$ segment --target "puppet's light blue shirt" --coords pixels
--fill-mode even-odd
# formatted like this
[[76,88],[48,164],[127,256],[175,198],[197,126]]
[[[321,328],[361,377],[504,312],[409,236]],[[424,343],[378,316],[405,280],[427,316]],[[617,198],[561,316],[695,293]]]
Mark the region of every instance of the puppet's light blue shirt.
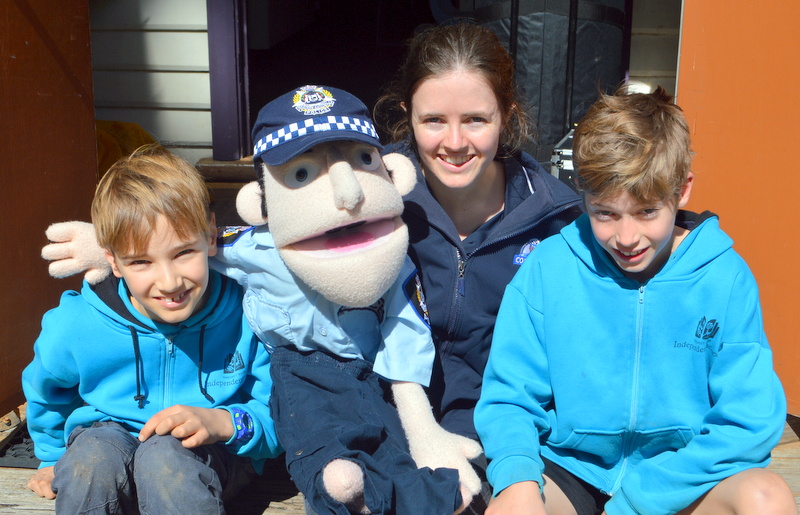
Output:
[[408,256],[396,281],[377,303],[367,308],[350,308],[331,302],[304,284],[290,272],[280,257],[271,234],[265,226],[253,228],[228,228],[221,238],[217,255],[210,260],[212,268],[236,280],[246,289],[242,307],[255,334],[268,345],[282,346],[291,345],[302,351],[323,350],[345,358],[360,358],[372,363],[374,371],[388,380],[416,382],[425,386],[429,384],[435,352],[429,326],[412,300],[418,290],[416,269]]

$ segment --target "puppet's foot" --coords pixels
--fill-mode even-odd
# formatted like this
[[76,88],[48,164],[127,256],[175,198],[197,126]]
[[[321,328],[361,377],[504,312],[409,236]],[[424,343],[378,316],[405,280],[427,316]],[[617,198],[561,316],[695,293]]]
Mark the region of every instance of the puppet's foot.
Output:
[[364,495],[364,477],[360,466],[352,461],[341,459],[335,459],[327,464],[323,470],[323,483],[328,494],[335,500],[345,505],[351,513],[369,514],[369,509],[365,506]]

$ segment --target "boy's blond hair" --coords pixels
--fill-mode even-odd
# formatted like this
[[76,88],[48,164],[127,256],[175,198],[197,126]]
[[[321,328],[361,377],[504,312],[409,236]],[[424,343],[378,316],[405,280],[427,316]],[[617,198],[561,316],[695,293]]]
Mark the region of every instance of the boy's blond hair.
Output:
[[128,157],[121,159],[111,166],[98,184],[91,209],[92,221],[95,228],[98,244],[115,254],[134,252],[141,253],[146,249],[150,236],[159,216],[163,215],[181,239],[190,239],[200,235],[210,238],[210,196],[203,178],[191,164],[157,144],[141,146]]
[[624,85],[612,95],[602,95],[577,126],[573,142],[574,158],[578,174],[578,184],[582,190],[601,198],[612,198],[625,191],[639,202],[667,201],[676,202],[679,198],[691,168],[692,152],[688,126],[681,109],[673,103],[673,98],[660,85],[652,94],[628,93]]

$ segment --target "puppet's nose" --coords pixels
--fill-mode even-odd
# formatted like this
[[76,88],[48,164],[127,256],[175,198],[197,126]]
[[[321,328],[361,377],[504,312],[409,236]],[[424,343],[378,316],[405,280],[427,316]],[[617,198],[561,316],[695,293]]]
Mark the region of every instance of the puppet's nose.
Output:
[[328,172],[333,189],[335,206],[339,209],[353,210],[364,200],[364,194],[360,184],[354,173],[351,165],[345,159],[338,159],[330,163]]

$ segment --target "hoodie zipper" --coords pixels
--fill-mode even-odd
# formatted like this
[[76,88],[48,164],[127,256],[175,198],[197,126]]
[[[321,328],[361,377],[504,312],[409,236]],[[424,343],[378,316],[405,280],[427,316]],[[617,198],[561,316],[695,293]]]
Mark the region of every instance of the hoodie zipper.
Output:
[[165,407],[172,405],[171,401],[170,380],[173,373],[175,355],[174,348],[174,339],[176,335],[165,335],[165,339],[167,356],[166,366],[164,371],[163,386],[163,391],[162,396]]
[[636,316],[636,335],[634,361],[631,389],[630,408],[630,414],[627,433],[624,435],[623,458],[621,467],[614,485],[611,491],[617,491],[625,474],[630,458],[632,444],[634,439],[633,435],[637,424],[638,406],[638,395],[641,359],[645,293],[645,284],[640,284],[638,290]]

